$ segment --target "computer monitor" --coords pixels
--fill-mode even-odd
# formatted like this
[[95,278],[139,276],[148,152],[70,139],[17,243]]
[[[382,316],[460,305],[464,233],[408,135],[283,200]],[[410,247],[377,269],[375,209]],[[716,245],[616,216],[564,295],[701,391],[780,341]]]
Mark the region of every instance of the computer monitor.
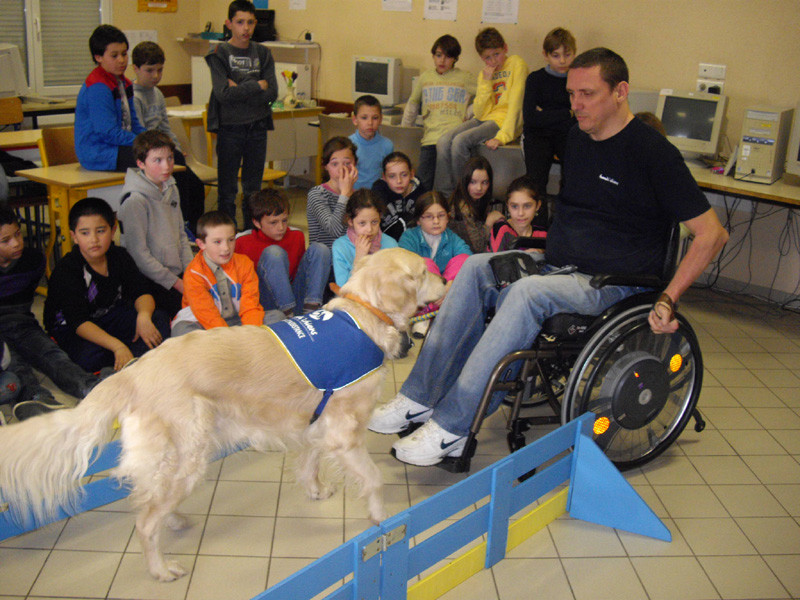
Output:
[[700,92],[679,92],[662,90],[659,96],[656,114],[663,123],[669,141],[675,145],[686,158],[696,158],[703,155],[713,156],[717,154],[720,134],[725,116],[727,96]]
[[787,150],[785,172],[792,174],[796,176],[800,177],[800,102],[794,110],[794,121]]
[[354,100],[363,95],[368,94],[375,96],[382,106],[392,106],[402,101],[401,97],[402,71],[402,62],[400,58],[365,56],[353,56],[353,85],[352,96]]
[[25,72],[18,47],[16,45],[5,43],[0,43],[0,97],[6,97],[23,96],[28,93],[28,85]]

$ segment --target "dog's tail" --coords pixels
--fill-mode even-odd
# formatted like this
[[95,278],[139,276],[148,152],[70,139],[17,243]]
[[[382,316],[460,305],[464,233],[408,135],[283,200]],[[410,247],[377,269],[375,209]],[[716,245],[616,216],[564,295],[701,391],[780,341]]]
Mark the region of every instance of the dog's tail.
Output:
[[74,514],[82,497],[82,489],[77,485],[89,466],[95,448],[99,451],[111,439],[113,420],[124,406],[125,400],[115,387],[102,382],[75,409],[63,409],[0,428],[0,499],[8,504],[13,519],[21,524],[31,525],[33,517],[38,522],[55,517],[60,507],[70,514]]

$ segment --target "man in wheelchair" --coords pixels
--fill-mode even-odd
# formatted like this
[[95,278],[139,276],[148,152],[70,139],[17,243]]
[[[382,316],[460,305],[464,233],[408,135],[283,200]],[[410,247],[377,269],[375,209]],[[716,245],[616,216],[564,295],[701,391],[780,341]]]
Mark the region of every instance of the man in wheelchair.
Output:
[[[567,86],[577,123],[569,135],[562,167],[564,184],[549,232],[542,274],[525,277],[499,290],[489,262],[493,254],[480,254],[468,258],[449,291],[410,375],[395,398],[374,411],[368,427],[374,432],[389,434],[402,432],[414,424],[425,423],[412,434],[394,442],[394,454],[400,461],[419,466],[435,465],[447,457],[460,457],[484,389],[495,365],[510,352],[532,346],[545,319],[561,312],[595,315],[643,289],[624,285],[591,286],[590,281],[594,274],[661,275],[670,231],[676,222],[684,223],[695,238],[649,315],[649,325],[654,333],[672,333],[679,327],[673,309],[681,296],[725,244],[728,236],[676,149],[663,136],[634,117],[628,106],[628,70],[623,58],[606,48],[595,48],[576,57],[568,73]],[[503,394],[494,394],[488,413],[497,409]],[[495,314],[487,327],[486,318],[492,309]],[[546,274],[566,267],[565,272]]]

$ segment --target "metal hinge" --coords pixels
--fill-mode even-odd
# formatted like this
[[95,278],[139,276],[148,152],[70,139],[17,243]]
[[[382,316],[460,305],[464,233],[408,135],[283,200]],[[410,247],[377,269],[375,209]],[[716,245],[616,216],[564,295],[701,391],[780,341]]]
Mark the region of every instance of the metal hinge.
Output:
[[377,538],[369,544],[363,547],[362,552],[362,561],[365,562],[372,558],[376,555],[386,551],[392,545],[404,539],[406,535],[406,525],[402,525]]

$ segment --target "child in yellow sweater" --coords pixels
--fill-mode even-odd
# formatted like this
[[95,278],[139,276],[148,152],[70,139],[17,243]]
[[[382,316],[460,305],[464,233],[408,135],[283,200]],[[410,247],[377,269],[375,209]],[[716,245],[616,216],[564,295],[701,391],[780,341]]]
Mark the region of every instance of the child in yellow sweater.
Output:
[[477,35],[475,42],[476,49],[485,65],[478,77],[476,96],[473,105],[474,117],[441,136],[437,143],[437,155],[435,189],[448,197],[454,190],[460,173],[476,147],[482,143],[493,150],[516,139],[520,135],[522,125],[521,114],[526,78],[528,73],[527,64],[518,56],[508,54],[508,48],[501,34],[494,28],[486,28]]

